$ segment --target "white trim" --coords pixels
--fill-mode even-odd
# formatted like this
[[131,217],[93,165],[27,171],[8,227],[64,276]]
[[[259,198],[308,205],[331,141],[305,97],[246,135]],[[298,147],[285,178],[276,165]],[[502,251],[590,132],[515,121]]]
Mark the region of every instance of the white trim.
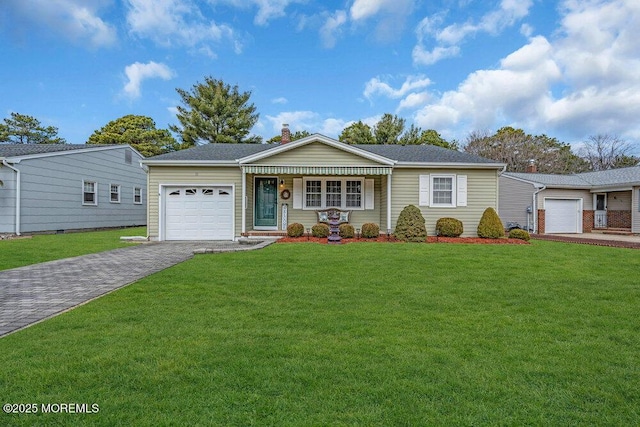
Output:
[[[143,188],[141,187],[134,186],[133,189],[133,204],[135,205],[139,205],[143,204]],[[140,201],[136,201],[136,190],[140,190]]]
[[16,194],[15,207],[15,219],[14,223],[15,227],[15,235],[21,235],[21,173],[20,169],[16,168],[8,163],[6,159],[2,158],[2,164],[12,170],[16,173],[16,185],[15,190]]
[[[336,208],[344,210],[365,210],[366,202],[365,197],[366,193],[365,182],[366,181],[364,177],[345,176],[306,176],[302,178],[302,189],[301,193],[302,197],[302,210],[312,210]],[[326,198],[327,194],[326,189],[326,181],[341,181],[341,206],[326,206]],[[307,206],[306,190],[308,181],[321,181],[321,206]],[[360,207],[355,207],[347,206],[347,181],[360,181]]]
[[[453,208],[457,207],[457,202],[456,198],[457,194],[456,181],[456,174],[430,174],[430,181],[429,206],[436,208]],[[451,179],[451,203],[436,203],[434,200],[434,194],[436,191],[434,188],[434,179]]]
[[246,174],[243,169],[241,172],[241,222],[242,220],[241,229],[241,233],[243,236],[246,232],[246,210],[247,206],[246,183]]
[[398,161],[394,166],[394,168],[401,168],[444,169],[498,169],[502,170],[506,165],[502,163],[467,163],[445,162],[402,162]]
[[390,230],[391,228],[391,212],[392,212],[391,208],[392,196],[391,197],[392,185],[391,181],[392,179],[392,175],[391,173],[387,175],[387,229]]
[[[83,178],[82,183],[82,190],[81,194],[82,198],[82,206],[98,206],[98,184],[96,181],[90,180],[84,180]],[[87,184],[90,183],[94,185],[94,189],[93,191],[94,197],[94,201],[93,203],[87,202],[85,200],[85,184]]]
[[[118,204],[121,203],[121,189],[122,189],[120,184],[114,184],[110,183],[109,186],[109,202],[114,204]],[[112,200],[112,196],[114,193],[111,188],[115,186],[117,188],[117,192],[114,194],[117,194],[117,200]]]

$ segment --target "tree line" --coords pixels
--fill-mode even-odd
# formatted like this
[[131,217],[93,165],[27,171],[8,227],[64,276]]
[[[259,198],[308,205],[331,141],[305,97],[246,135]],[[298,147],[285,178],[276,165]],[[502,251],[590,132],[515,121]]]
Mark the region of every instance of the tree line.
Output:
[[[638,165],[640,158],[632,154],[633,146],[615,135],[605,133],[590,136],[577,152],[573,152],[571,146],[546,135],[531,135],[520,129],[505,126],[494,133],[487,131],[474,131],[469,134],[464,144],[455,140],[447,141],[434,129],[424,130],[412,124],[407,128],[405,119],[386,112],[373,127],[359,120],[344,128],[338,139],[347,144],[376,144],[433,145],[454,150],[460,150],[507,164],[507,171],[524,172],[531,161],[535,162],[539,173],[574,173],[595,170],[603,170]],[[129,144],[146,157],[179,150],[206,143],[261,143],[263,138],[249,133],[259,118],[255,105],[250,103],[251,91],[242,92],[237,86],[232,86],[209,76],[204,81],[194,84],[189,90],[177,89],[182,105],[177,107],[178,125],[170,125],[168,129],[157,129],[154,121],[149,116],[127,115],[110,122],[89,137],[86,144]],[[12,112],[0,125],[0,143],[33,144],[65,144],[65,139],[58,136],[58,128],[51,126],[44,126],[34,117]],[[298,131],[291,134],[291,141],[311,135],[306,131]],[[275,135],[265,143],[278,143],[281,135]]]

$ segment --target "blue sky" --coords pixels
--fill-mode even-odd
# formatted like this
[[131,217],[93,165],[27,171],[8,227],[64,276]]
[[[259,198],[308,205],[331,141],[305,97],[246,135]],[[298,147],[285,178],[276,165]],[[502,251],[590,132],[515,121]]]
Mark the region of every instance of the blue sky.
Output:
[[593,0],[513,0],[491,1],[453,0],[428,1],[404,0],[3,0],[0,16],[0,46],[3,61],[0,70],[0,119],[16,112],[37,117],[43,124],[56,126],[69,143],[84,143],[94,130],[121,116],[132,114],[151,116],[160,129],[176,123],[175,108],[180,102],[175,88],[189,89],[208,75],[250,92],[261,118],[252,132],[267,139],[279,133],[282,123],[289,123],[292,128],[337,137],[344,127],[359,119],[373,125],[385,112],[396,114],[425,129],[435,129],[445,137],[463,142],[471,131],[493,131],[508,125],[576,144],[597,133],[616,134],[637,147],[640,134],[640,3],[636,0],[601,1]]

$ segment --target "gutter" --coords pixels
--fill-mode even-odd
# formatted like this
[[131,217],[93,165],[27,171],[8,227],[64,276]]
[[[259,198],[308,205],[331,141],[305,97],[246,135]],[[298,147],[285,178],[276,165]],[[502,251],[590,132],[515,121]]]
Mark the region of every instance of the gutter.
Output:
[[6,160],[7,159],[2,159],[2,164],[16,172],[16,194],[15,215],[16,219],[15,220],[15,231],[16,235],[21,235],[20,229],[21,207],[21,179],[20,170],[10,165]]
[[538,234],[539,230],[538,231],[537,210],[537,197],[538,193],[539,193],[547,188],[545,184],[540,186],[534,185],[537,190],[533,193],[532,200],[532,205],[533,227],[533,232],[537,234]]

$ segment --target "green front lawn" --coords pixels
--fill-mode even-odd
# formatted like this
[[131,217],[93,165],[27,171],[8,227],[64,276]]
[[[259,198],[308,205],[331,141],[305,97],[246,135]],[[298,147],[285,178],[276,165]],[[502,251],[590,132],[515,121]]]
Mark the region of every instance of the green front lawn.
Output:
[[63,234],[36,235],[32,237],[7,240],[0,240],[0,270],[14,268],[37,263],[93,253],[124,247],[130,244],[120,241],[120,236],[146,236],[146,227],[130,228],[91,232],[82,232]]
[[0,395],[5,403],[97,403],[98,414],[0,414],[2,425],[219,425],[223,426],[306,425],[592,425],[625,426],[640,425],[640,279],[640,251],[537,241],[530,245],[390,244],[357,244],[337,246],[310,244],[277,244],[260,251],[202,255],[48,321],[0,339]]

